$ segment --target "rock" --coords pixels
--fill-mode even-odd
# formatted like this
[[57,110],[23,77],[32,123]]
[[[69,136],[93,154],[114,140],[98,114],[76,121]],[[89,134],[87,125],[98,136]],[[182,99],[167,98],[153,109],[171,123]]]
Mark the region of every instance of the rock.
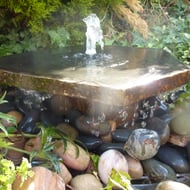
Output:
[[88,152],[83,149],[83,148],[76,144],[72,143],[68,141],[65,144],[63,141],[59,140],[60,141],[55,141],[55,147],[54,151],[59,157],[63,159],[64,164],[68,167],[76,170],[81,171],[85,170],[87,168],[90,161],[90,156]]
[[69,124],[67,123],[61,123],[57,125],[56,128],[56,129],[60,130],[64,134],[73,140],[77,138],[78,134],[78,131],[73,127]]
[[63,122],[63,116],[61,115],[59,115],[54,112],[50,110],[43,110],[42,112],[41,110],[40,117],[40,121],[45,125],[50,126],[54,126],[58,125],[58,124]]
[[141,162],[139,160],[135,159],[128,155],[124,156],[126,157],[128,165],[128,172],[131,178],[133,179],[137,179],[142,177],[143,175],[143,168]]
[[18,129],[21,131],[27,133],[37,134],[37,133],[41,130],[37,127],[36,122],[39,122],[40,116],[40,110],[38,109],[31,109],[24,117],[20,123],[19,122]]
[[170,123],[170,125],[171,131],[179,135],[183,135],[187,136],[190,135],[190,113],[184,112],[186,113],[182,113],[175,117],[175,119],[174,117]]
[[110,125],[110,132],[108,134],[104,135],[101,136],[101,139],[105,142],[112,142],[112,132],[116,130],[117,126],[115,121],[111,120],[108,121]]
[[176,180],[176,173],[170,166],[163,163],[153,158],[151,159],[143,160],[142,163],[144,170],[144,174],[146,174],[152,182],[160,182],[166,180]]
[[60,163],[60,173],[58,173],[60,177],[61,176],[64,181],[65,184],[67,184],[71,181],[72,177],[71,173],[69,171],[66,166],[62,163]]
[[170,128],[168,124],[159,118],[158,117],[154,117],[152,118],[151,118],[148,120],[146,128],[152,130],[156,131],[158,134],[160,138],[160,143],[161,145],[166,143],[168,141],[170,134]]
[[33,167],[32,170],[34,173],[35,174],[31,177],[29,177],[22,183],[21,177],[17,176],[16,179],[13,184],[12,189],[13,190],[51,190],[65,190],[65,184],[62,178],[56,173],[51,171],[44,167],[39,166],[37,167]]
[[169,138],[168,141],[168,142],[181,147],[185,147],[188,143],[190,140],[190,136],[179,135],[172,133],[171,133]]
[[76,127],[76,120],[83,114],[78,110],[72,109],[66,114],[66,118],[69,122],[69,124],[70,124],[74,127]]
[[186,185],[182,183],[174,181],[166,180],[168,181],[165,181],[161,182],[157,185],[155,190],[190,190],[190,187],[189,187]]
[[123,171],[128,172],[128,164],[126,159],[124,155],[118,151],[113,149],[105,151],[102,155],[101,153],[98,164],[98,173],[100,177],[100,178],[104,184],[107,184],[110,173],[111,175],[112,168],[113,168],[118,171]]
[[91,135],[94,135],[98,137],[98,136],[107,135],[110,133],[111,129],[109,122],[106,121],[102,122],[98,121],[94,121],[93,118],[88,117],[83,115],[78,118],[77,117],[76,124],[77,129],[83,133]]
[[101,138],[95,136],[89,135],[80,135],[77,137],[77,141],[78,140],[84,144],[87,148],[89,151],[96,151],[96,150],[103,142]]
[[[23,119],[23,115],[19,112],[15,110],[13,110],[6,113],[11,116],[15,119],[17,124],[19,124],[22,119]],[[13,126],[13,123],[12,122],[5,119],[4,119],[0,122],[2,122],[3,126],[8,127]]]
[[91,174],[80,174],[82,175],[78,175],[71,180],[71,185],[74,190],[98,190],[103,188],[103,186],[99,180],[93,175]]
[[26,143],[25,144],[24,148],[25,150],[30,152],[35,151],[39,151],[42,147],[42,141],[40,136],[39,136],[32,138],[28,139]]
[[111,149],[118,150],[118,151],[123,153],[124,151],[123,146],[124,148],[124,143],[102,143],[97,149],[98,153],[101,154],[106,151],[110,150]]
[[160,147],[158,153],[156,154],[156,158],[157,158],[162,162],[168,165],[176,171],[176,173],[189,173],[190,169],[190,167],[187,159],[183,154],[181,151],[177,150],[177,148],[172,147],[165,145],[164,145]]
[[[24,154],[25,153],[21,152],[11,149],[7,150],[6,153],[5,158],[11,160],[12,160],[15,165],[19,165],[21,162],[24,155]],[[11,145],[14,147],[22,150],[23,149],[25,145],[26,139],[24,136],[17,136],[15,133],[15,136],[9,137],[7,137],[7,141],[13,144]]]
[[143,128],[138,128],[140,129],[135,129],[130,135],[126,143],[125,142],[124,150],[131,156],[136,159],[143,160],[145,160],[151,158],[156,155],[160,146],[160,139],[159,135],[155,131]]
[[15,110],[15,106],[12,104],[8,102],[4,102],[6,103],[1,103],[0,106],[0,112],[6,113],[10,111]]
[[112,132],[112,139],[117,142],[121,142],[125,143],[128,139],[129,136],[133,130],[134,129],[126,129],[120,128],[122,129],[116,129],[116,130]]
[[50,107],[53,112],[59,115],[64,115],[66,114],[71,110],[72,106],[70,101],[68,97],[59,95],[55,95],[51,97],[50,102]]

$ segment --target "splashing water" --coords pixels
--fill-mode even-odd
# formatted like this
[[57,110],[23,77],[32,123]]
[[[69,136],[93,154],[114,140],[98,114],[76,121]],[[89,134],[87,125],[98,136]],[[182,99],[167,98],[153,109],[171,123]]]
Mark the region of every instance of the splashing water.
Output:
[[96,14],[90,14],[90,15],[82,20],[87,24],[86,39],[86,49],[85,53],[88,55],[92,55],[96,54],[96,44],[98,43],[103,51],[104,46],[103,39],[103,33],[100,25],[100,21]]

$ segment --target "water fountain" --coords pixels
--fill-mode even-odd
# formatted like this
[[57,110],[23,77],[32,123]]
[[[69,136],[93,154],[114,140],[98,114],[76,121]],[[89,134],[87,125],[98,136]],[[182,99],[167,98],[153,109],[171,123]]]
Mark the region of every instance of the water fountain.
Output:
[[97,42],[100,46],[102,51],[104,46],[103,39],[103,33],[100,25],[100,21],[96,14],[90,14],[90,15],[82,20],[87,24],[86,39],[86,49],[85,53],[88,55],[92,55],[96,54],[96,44]]
[[[130,118],[129,110],[132,109],[132,114],[136,108],[136,104],[150,97],[158,95],[162,93],[170,91],[182,86],[190,81],[190,68],[182,64],[167,52],[161,49],[139,48],[112,46],[104,47],[102,36],[102,32],[99,20],[94,13],[83,19],[87,26],[87,30],[86,35],[87,39],[86,44],[86,50],[82,47],[69,47],[58,50],[40,50],[37,52],[29,52],[17,55],[13,55],[0,58],[0,83],[28,90],[32,90],[40,92],[44,92],[53,95],[60,95],[69,99],[73,108],[77,109],[83,113],[90,114],[96,113],[104,119],[105,115],[119,123],[126,123]],[[100,45],[101,51],[96,53],[96,44]]]

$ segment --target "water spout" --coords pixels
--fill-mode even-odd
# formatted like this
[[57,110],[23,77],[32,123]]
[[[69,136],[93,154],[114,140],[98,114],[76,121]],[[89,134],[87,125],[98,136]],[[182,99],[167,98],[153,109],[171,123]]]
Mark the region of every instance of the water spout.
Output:
[[87,24],[86,39],[86,49],[85,53],[88,55],[92,55],[96,54],[96,44],[98,43],[103,51],[104,46],[103,39],[103,33],[100,25],[100,21],[96,14],[91,14],[82,20]]

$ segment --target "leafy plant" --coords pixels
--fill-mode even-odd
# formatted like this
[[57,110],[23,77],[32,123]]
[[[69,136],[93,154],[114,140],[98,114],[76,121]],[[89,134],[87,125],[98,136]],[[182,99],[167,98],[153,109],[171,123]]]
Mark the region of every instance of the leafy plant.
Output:
[[[0,148],[1,150],[5,150],[7,151],[2,151],[0,155],[1,156],[0,158],[3,158],[6,154],[8,150],[11,150],[23,153],[28,156],[30,163],[35,157],[39,158],[44,162],[46,167],[58,172],[60,171],[60,164],[59,166],[60,161],[57,155],[53,152],[54,148],[54,140],[52,139],[60,139],[64,142],[65,148],[66,150],[67,145],[67,141],[72,141],[71,139],[59,131],[54,128],[56,127],[49,127],[42,125],[44,124],[39,123],[38,127],[42,130],[39,134],[35,135],[24,133],[17,131],[13,133],[3,126],[0,121],[0,128],[2,132],[0,134]],[[8,141],[7,140],[8,136],[9,138],[14,137],[25,137],[29,138],[40,137],[41,139],[41,146],[40,150],[35,150],[31,152],[15,147],[13,143]],[[0,119],[11,121],[16,130],[17,123],[16,125],[16,119],[12,117],[7,114],[3,113],[0,113]],[[5,92],[1,97],[0,100],[0,104],[6,102],[4,99],[6,94]]]
[[130,179],[131,179],[128,173],[122,171],[118,171],[113,168],[111,172],[110,176],[108,180],[108,182],[105,188],[102,189],[107,190],[111,190],[115,187],[116,187],[123,190],[133,190],[132,186],[131,185]]
[[59,27],[57,28],[52,30],[48,30],[46,31],[50,38],[50,42],[52,47],[60,48],[65,47],[67,42],[70,38],[69,34],[65,29],[65,27]]
[[[0,120],[5,120],[11,122],[15,127],[17,125],[16,120],[15,118],[7,114],[0,112]],[[8,135],[7,129],[3,126],[1,122],[0,123],[0,130],[2,130],[5,134],[5,135],[9,136]],[[0,98],[0,104],[8,102],[5,100],[4,99],[6,95],[6,91]]]
[[22,162],[21,162],[20,166],[15,167],[14,163],[12,161],[2,158],[0,160],[0,189],[7,190],[11,190],[12,188],[12,184],[15,180],[17,175],[21,176],[22,182],[28,178],[28,177],[32,177],[33,173],[31,170],[28,170],[32,167],[31,166],[26,158],[23,158]]
[[11,185],[14,181],[16,176],[15,166],[13,162],[9,160],[5,159],[2,159],[1,157],[0,162],[0,189],[11,190]]
[[188,19],[183,18],[179,17],[180,18],[176,18],[170,17],[167,24],[157,25],[159,26],[154,26],[150,29],[149,38],[145,40],[141,38],[138,34],[139,33],[133,33],[133,41],[131,45],[134,46],[140,47],[159,48],[167,50],[169,52],[175,56],[180,60],[187,64],[190,64],[190,59],[189,61],[190,53],[190,34],[188,33],[189,23]]
[[1,31],[3,32],[7,32],[14,27],[15,28],[24,29],[22,28],[27,29],[27,28],[32,32],[36,32],[43,31],[43,21],[49,19],[49,18],[53,12],[54,12],[59,8],[61,4],[60,0],[54,0],[53,2],[50,0],[24,0],[26,1],[18,0],[15,4],[15,0],[2,0],[0,1],[0,5],[1,11],[0,18],[6,20],[6,22],[1,22]]
[[190,109],[190,83],[186,84],[184,91],[181,92],[170,106],[172,110],[173,109],[176,107],[179,107],[177,108],[181,107],[184,111],[189,111]]
[[90,156],[93,162],[93,165],[96,170],[98,169],[98,165],[99,159],[100,156],[96,154],[91,154]]

